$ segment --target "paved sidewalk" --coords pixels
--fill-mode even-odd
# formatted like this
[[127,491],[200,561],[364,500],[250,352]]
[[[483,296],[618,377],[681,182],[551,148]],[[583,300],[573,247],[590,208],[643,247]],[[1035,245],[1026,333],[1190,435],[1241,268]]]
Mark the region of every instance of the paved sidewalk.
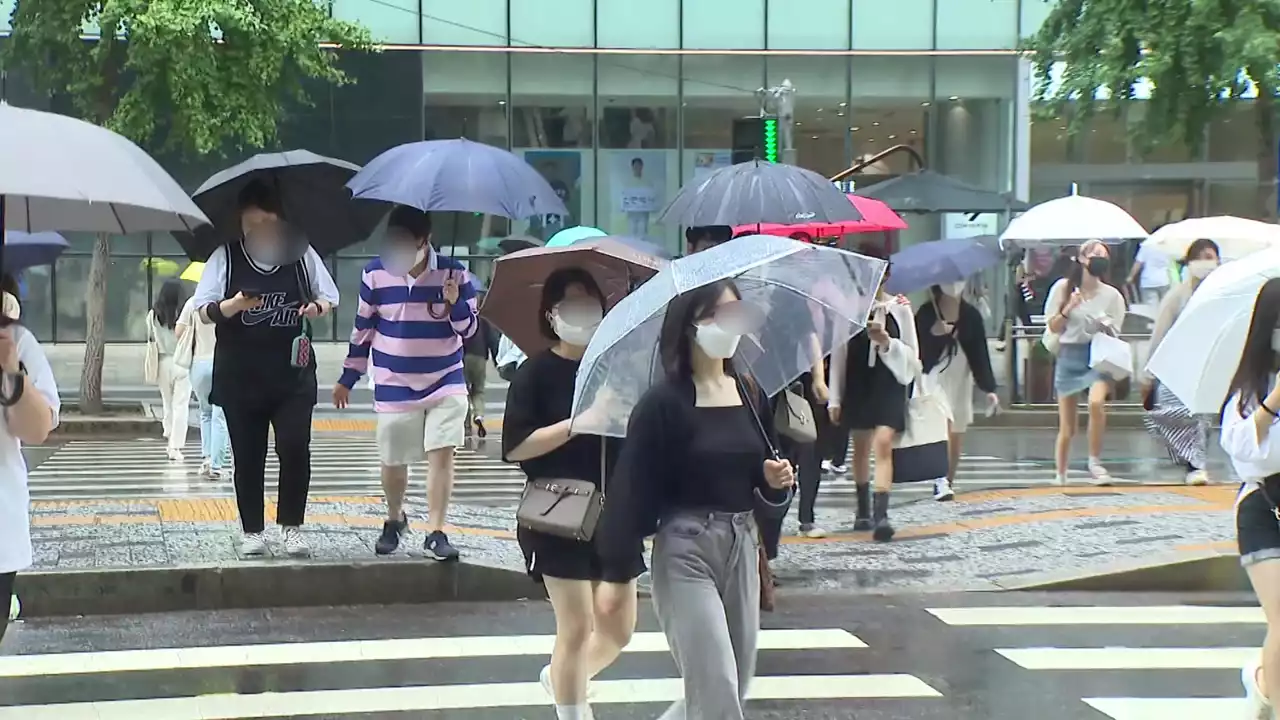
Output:
[[[1049,574],[1103,572],[1119,562],[1176,560],[1206,553],[1234,552],[1232,510],[1235,488],[1223,486],[1201,488],[1144,486],[1120,488],[1045,488],[971,493],[950,504],[923,500],[899,504],[890,514],[900,533],[892,544],[873,543],[866,534],[848,532],[850,509],[818,510],[819,522],[836,534],[818,541],[795,537],[794,514],[788,519],[782,554],[774,568],[787,586],[834,590],[911,590],[1000,589]],[[227,499],[163,499],[128,501],[35,502],[33,508],[36,569],[60,570],[186,566],[238,563],[235,503]],[[305,529],[318,561],[371,560],[372,546],[384,518],[381,497],[314,497]],[[452,537],[468,561],[518,570],[523,563],[514,539],[513,509],[460,505],[451,510]],[[421,556],[421,533],[408,537],[400,554]],[[410,505],[410,517],[423,518],[426,510],[420,502]],[[272,541],[272,551],[282,556],[278,542]],[[255,563],[294,562],[272,558]],[[268,504],[268,516],[274,518],[275,506]]]

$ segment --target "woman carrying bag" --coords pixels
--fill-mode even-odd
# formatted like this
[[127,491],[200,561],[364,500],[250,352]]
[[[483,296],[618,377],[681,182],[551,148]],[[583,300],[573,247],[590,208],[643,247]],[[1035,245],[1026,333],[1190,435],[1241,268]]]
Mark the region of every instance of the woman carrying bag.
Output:
[[163,410],[163,430],[167,443],[167,457],[172,462],[183,462],[182,449],[185,445],[191,392],[188,370],[174,362],[178,344],[176,328],[179,312],[183,305],[183,288],[180,280],[168,279],[159,289],[151,311],[147,315],[148,344],[145,371],[147,378],[159,386]]
[[198,308],[194,296],[184,305],[176,326],[178,345],[174,355],[176,365],[189,370],[190,382],[199,406],[201,454],[200,476],[208,479],[231,480],[231,451],[225,416],[221,407],[212,404],[210,397],[212,387],[213,361],[216,333],[213,325],[199,321],[197,317]]

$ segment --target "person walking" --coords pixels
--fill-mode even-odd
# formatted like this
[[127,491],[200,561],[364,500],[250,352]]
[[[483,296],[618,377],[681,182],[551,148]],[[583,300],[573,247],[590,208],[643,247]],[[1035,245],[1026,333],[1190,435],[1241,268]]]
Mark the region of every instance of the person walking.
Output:
[[596,535],[605,562],[625,563],[639,540],[656,532],[651,559],[652,592],[655,611],[683,680],[683,696],[662,715],[660,720],[743,720],[743,702],[755,673],[761,595],[756,519],[757,504],[784,509],[790,501],[795,476],[788,460],[773,456],[778,440],[768,413],[768,400],[753,381],[736,373],[731,361],[743,336],[752,330],[735,284],[722,280],[682,294],[668,304],[658,347],[664,378],[647,390],[631,414],[625,443],[605,501]]
[[[538,317],[541,333],[555,345],[523,363],[508,389],[503,426],[503,460],[517,463],[530,481],[560,478],[591,481],[608,493],[609,477],[623,440],[572,435],[569,428],[576,374],[585,348],[604,314],[605,296],[590,273],[580,268],[563,268],[551,273],[543,283]],[[540,673],[540,681],[555,702],[558,720],[581,720],[592,716],[587,701],[587,681],[615,661],[634,633],[637,608],[636,580],[645,570],[642,541],[637,537],[629,554],[610,563],[603,560],[595,545],[518,526],[517,536],[529,575],[546,586],[556,621],[556,638],[551,661]]]
[[1138,291],[1134,301],[1148,306],[1153,309],[1159,306],[1169,291],[1172,283],[1171,272],[1171,260],[1167,254],[1152,246],[1145,243],[1139,245],[1131,270],[1126,280],[1127,285],[1136,286]]
[[221,407],[213,404],[210,398],[213,380],[213,361],[216,342],[216,331],[213,325],[199,321],[197,316],[199,308],[193,295],[184,305],[175,328],[176,336],[186,342],[188,337],[193,344],[191,355],[190,384],[198,403],[200,424],[201,454],[200,477],[210,479],[231,480],[231,449],[225,414]]
[[1273,720],[1273,701],[1280,696],[1280,583],[1280,488],[1280,433],[1276,427],[1280,411],[1280,383],[1275,370],[1280,366],[1280,277],[1265,281],[1256,296],[1250,325],[1237,368],[1208,368],[1210,372],[1234,372],[1223,411],[1220,444],[1242,482],[1235,501],[1236,529],[1239,556],[1267,621],[1267,632],[1259,661],[1249,662],[1240,675],[1246,692],[1246,712],[1237,717],[1253,720]]
[[[1152,375],[1144,370],[1141,388],[1141,396],[1148,412],[1143,418],[1147,429],[1162,440],[1168,447],[1171,457],[1186,470],[1185,482],[1189,485],[1207,485],[1207,441],[1209,418],[1192,414],[1180,400],[1167,388],[1157,383]],[[1148,347],[1148,358],[1153,356],[1166,334],[1176,321],[1200,283],[1219,265],[1220,257],[1218,245],[1209,239],[1196,239],[1189,247],[1180,265],[1186,268],[1188,277],[1173,288],[1161,303]]]
[[1093,484],[1110,485],[1111,478],[1101,459],[1106,422],[1106,402],[1115,382],[1111,378],[1090,367],[1091,340],[1098,333],[1117,335],[1122,326],[1126,308],[1121,292],[1106,282],[1110,272],[1110,249],[1101,241],[1091,240],[1080,247],[1076,260],[1065,276],[1054,283],[1046,297],[1045,309],[1048,316],[1046,331],[1057,338],[1057,361],[1055,365],[1054,384],[1058,399],[1059,425],[1055,455],[1057,484],[1065,484],[1072,441],[1077,431],[1079,395],[1086,394],[1088,406],[1088,468]]
[[991,365],[984,320],[979,309],[962,298],[967,283],[960,281],[943,286],[938,284],[930,288],[930,300],[917,311],[915,318],[916,333],[920,344],[920,355],[925,382],[947,400],[951,415],[949,430],[949,471],[947,477],[935,480],[934,499],[938,501],[954,500],[953,486],[961,457],[964,436],[974,417],[973,398],[975,384],[986,396],[988,408],[993,410],[998,404],[995,376]]
[[311,550],[302,532],[311,477],[310,452],[312,418],[317,392],[315,356],[310,351],[310,319],[330,314],[338,304],[339,294],[319,254],[290,233],[283,221],[280,196],[263,181],[253,181],[245,186],[237,196],[243,240],[217,248],[207,261],[195,294],[199,320],[216,325],[211,402],[223,408],[235,461],[234,482],[242,532],[240,551],[243,556],[266,555],[264,491],[269,432],[274,431],[275,450],[279,461],[277,517],[286,554],[309,557]]
[[[875,541],[892,541],[895,531],[888,518],[889,499],[893,481],[892,452],[898,435],[905,430],[909,387],[918,377],[922,368],[915,324],[910,306],[883,291],[883,285],[890,275],[891,267],[887,265],[866,330],[858,333],[847,343],[836,347],[831,356],[828,410],[832,424],[842,427],[853,436],[853,467],[857,504],[854,529],[858,531],[872,530]],[[864,248],[862,254],[888,260],[883,250]],[[875,457],[874,483],[871,477],[870,460]]]
[[2,641],[8,625],[16,575],[33,563],[33,554],[30,531],[30,505],[27,464],[22,455],[22,445],[41,445],[58,424],[60,401],[53,373],[44,352],[33,334],[19,324],[0,326],[0,390],[10,403],[3,408],[4,422],[0,424],[0,641]]
[[168,460],[181,463],[184,459],[181,450],[185,446],[188,423],[191,388],[188,370],[175,363],[177,344],[176,326],[179,314],[184,302],[184,291],[180,280],[170,279],[163,283],[147,316],[148,343],[152,345],[148,352],[153,353],[157,361],[156,380],[160,390],[163,413],[163,434],[167,442],[166,448]]
[[456,561],[460,555],[444,531],[454,479],[454,450],[465,443],[468,404],[462,344],[477,332],[476,294],[463,265],[453,258],[439,256],[431,246],[432,223],[429,214],[409,206],[398,206],[390,213],[382,255],[368,263],[363,272],[348,355],[341,375],[333,389],[333,403],[339,409],[347,406],[351,388],[372,368],[377,429],[376,434],[388,515],[374,549],[379,556],[396,552],[410,525],[404,506],[409,466],[428,459],[428,519],[424,549],[426,556],[437,561]]
[[[477,437],[483,439],[487,437],[487,429],[484,423],[486,406],[485,393],[488,366],[491,358],[497,362],[500,335],[484,317],[477,316],[478,327],[472,335],[464,340],[464,374],[469,404],[469,408],[466,426],[469,432],[473,428]],[[477,306],[483,305],[484,291],[477,291]]]

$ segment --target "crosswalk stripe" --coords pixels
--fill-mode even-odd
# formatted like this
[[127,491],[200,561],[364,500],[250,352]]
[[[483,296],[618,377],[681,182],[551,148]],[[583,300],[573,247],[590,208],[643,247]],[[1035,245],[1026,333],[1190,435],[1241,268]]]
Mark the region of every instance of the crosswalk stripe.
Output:
[[1191,648],[1153,647],[1149,648],[1107,647],[1103,648],[1041,648],[995,649],[997,653],[1027,670],[1157,670],[1180,669],[1238,669],[1258,659],[1259,649],[1241,647]]
[[[251,718],[300,717],[327,715],[533,706],[548,705],[547,695],[538,682],[379,688],[246,694],[227,694],[190,697],[6,707],[0,708],[0,720],[100,720],[132,718],[162,718],[166,720],[247,720]],[[893,698],[936,698],[942,695],[914,675],[809,675],[757,677],[753,682],[747,697],[755,700]],[[592,704],[620,704],[670,702],[683,697],[683,682],[677,678],[600,681],[593,683]]]
[[1265,624],[1265,618],[1260,607],[1176,606],[1136,606],[1102,607],[1098,606],[1054,607],[1021,606],[1017,607],[976,607],[927,609],[929,613],[948,625],[955,626],[1049,626],[1077,625],[1205,625],[1228,624]]
[[1245,700],[1236,698],[1174,698],[1164,699],[1142,698],[1084,698],[1084,702],[1112,720],[1194,720],[1244,718],[1247,707]]
[[[524,635],[520,636],[464,636],[306,643],[290,643],[30,655],[0,656],[0,678],[13,678],[145,671],[381,661],[530,656],[550,656],[554,645],[555,635]],[[760,631],[758,650],[765,651],[846,649],[866,649],[867,644],[843,629],[788,629]],[[670,650],[664,635],[657,632],[637,632],[625,649],[625,653],[664,653]]]

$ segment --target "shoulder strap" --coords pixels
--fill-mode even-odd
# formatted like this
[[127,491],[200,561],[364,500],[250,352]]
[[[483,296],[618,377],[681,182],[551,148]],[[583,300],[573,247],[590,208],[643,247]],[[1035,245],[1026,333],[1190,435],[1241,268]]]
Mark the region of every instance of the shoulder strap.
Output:
[[309,272],[307,268],[308,253],[304,253],[303,257],[297,261],[295,273],[299,283],[299,288],[302,299],[302,304],[308,304],[313,301],[311,290],[311,285]]
[[759,393],[757,387],[757,392],[752,392],[747,386],[740,375],[735,374],[734,378],[739,391],[753,418],[763,440],[771,457],[776,460],[780,457],[777,449],[774,445],[764,425],[756,404],[756,397]]

